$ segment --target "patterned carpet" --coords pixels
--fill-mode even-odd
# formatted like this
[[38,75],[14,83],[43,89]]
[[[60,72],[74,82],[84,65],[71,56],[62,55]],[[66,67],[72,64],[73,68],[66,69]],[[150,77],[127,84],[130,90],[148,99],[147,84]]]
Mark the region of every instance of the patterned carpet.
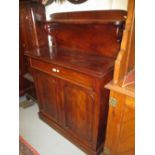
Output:
[[19,155],[40,155],[26,140],[21,136],[19,136]]

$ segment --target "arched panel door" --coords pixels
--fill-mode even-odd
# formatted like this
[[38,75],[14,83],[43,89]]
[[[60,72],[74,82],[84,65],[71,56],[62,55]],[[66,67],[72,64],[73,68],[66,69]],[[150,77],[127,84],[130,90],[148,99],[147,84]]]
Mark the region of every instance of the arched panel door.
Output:
[[58,101],[57,90],[57,79],[45,73],[41,72],[37,70],[35,70],[35,83],[36,85],[38,98],[40,106],[40,112],[44,113],[46,116],[55,121],[58,122],[59,119],[58,110],[59,109],[57,99]]
[[73,135],[77,138],[81,140],[89,145],[91,145],[93,137],[93,125],[94,113],[95,93],[90,89],[85,88],[81,86],[76,85],[65,81],[62,81],[62,100],[64,112],[64,120],[65,128]]

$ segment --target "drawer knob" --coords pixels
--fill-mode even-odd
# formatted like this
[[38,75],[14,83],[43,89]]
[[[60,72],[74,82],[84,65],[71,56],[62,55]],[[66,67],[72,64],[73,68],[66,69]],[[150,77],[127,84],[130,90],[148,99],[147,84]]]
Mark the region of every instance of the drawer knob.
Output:
[[57,69],[55,68],[52,69],[53,72],[57,72]]
[[56,71],[59,72],[60,72],[58,68]]
[[28,20],[28,16],[26,16],[25,19]]

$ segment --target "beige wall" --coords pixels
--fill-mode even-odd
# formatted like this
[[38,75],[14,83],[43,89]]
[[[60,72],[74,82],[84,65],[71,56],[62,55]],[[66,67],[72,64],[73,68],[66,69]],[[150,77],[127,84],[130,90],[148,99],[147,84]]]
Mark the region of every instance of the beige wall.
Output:
[[55,2],[50,5],[46,7],[46,13],[47,19],[51,19],[49,17],[50,14],[58,12],[76,11],[89,10],[99,10],[116,9],[121,9],[126,10],[127,8],[127,4],[128,0],[89,0],[81,4],[77,5],[71,3],[67,1],[66,0],[63,4],[55,3]]
[[127,10],[127,8],[128,0],[112,0],[112,9],[122,9],[125,10],[123,9]]

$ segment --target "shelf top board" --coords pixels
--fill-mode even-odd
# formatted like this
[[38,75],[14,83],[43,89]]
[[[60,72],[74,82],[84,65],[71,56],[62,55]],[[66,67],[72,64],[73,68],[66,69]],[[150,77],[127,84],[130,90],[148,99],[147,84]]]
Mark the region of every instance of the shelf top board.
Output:
[[101,10],[95,11],[96,10],[92,11],[87,11],[69,12],[64,12],[51,14],[51,19],[49,21],[45,21],[37,19],[38,22],[43,22],[47,24],[59,23],[64,24],[109,24],[113,23],[115,25],[120,25],[126,21],[127,13],[126,11],[122,10]]

